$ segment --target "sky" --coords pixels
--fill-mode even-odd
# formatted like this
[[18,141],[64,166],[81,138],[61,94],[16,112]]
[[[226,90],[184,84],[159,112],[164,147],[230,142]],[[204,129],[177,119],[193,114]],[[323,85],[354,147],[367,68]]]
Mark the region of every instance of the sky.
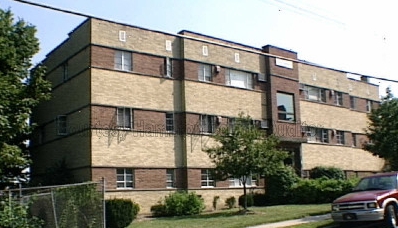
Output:
[[[279,0],[111,0],[80,0],[76,1],[66,0],[28,0],[41,4],[90,15],[101,18],[159,31],[175,34],[184,29],[260,48],[268,44],[297,52],[300,59],[324,66],[357,74],[389,79],[398,81],[398,70],[396,66],[398,61],[398,31],[397,27],[398,17],[395,0]],[[39,7],[11,0],[0,0],[0,9],[11,9],[16,19],[21,18],[35,26],[38,30],[37,35],[41,44],[41,50],[33,57],[33,63],[38,63],[45,58],[46,54],[67,38],[69,33],[86,18]],[[371,82],[380,86],[380,95],[385,95],[385,88],[390,86],[394,95],[398,97],[398,83],[381,80],[371,80]]]

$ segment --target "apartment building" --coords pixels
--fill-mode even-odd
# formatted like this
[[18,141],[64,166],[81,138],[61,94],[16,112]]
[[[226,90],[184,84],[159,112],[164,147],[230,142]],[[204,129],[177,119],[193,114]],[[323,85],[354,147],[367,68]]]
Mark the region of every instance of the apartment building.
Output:
[[[43,62],[47,69],[47,79],[51,81],[53,87],[51,100],[42,104],[35,111],[31,119],[39,125],[31,142],[33,164],[31,168],[33,181],[40,182],[49,168],[64,159],[75,182],[106,179],[107,197],[120,197],[131,198],[140,204],[144,213],[162,197],[178,189],[185,189],[196,192],[202,196],[210,208],[214,196],[219,196],[222,201],[228,197],[242,195],[242,187],[238,180],[232,178],[225,181],[214,180],[210,171],[213,167],[203,149],[214,144],[210,136],[220,127],[231,126],[240,112],[248,114],[254,119],[254,123],[267,134],[275,133],[281,140],[281,147],[290,152],[291,156],[286,162],[294,166],[304,176],[309,169],[319,165],[328,165],[342,168],[352,175],[360,175],[381,170],[385,162],[360,148],[365,141],[366,114],[379,102],[378,87],[363,80],[350,79],[345,72],[305,63],[297,59],[297,53],[270,45],[257,48],[184,30],[176,34],[171,34],[90,17],[70,33],[68,38],[47,55]],[[250,191],[263,190],[263,181],[254,175],[249,182]]]

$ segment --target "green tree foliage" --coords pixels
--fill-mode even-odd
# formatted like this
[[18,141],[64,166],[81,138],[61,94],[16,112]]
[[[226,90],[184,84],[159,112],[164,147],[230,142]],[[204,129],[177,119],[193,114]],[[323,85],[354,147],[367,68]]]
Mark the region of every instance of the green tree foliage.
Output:
[[343,170],[339,168],[333,167],[317,166],[319,167],[314,167],[314,168],[310,170],[310,178],[314,179],[323,178],[330,179],[343,180],[345,179],[345,175]]
[[388,93],[386,97],[383,98],[380,107],[372,110],[368,117],[369,121],[369,125],[366,130],[366,134],[370,141],[371,142],[364,145],[364,149],[370,152],[374,155],[386,159],[388,162],[392,170],[398,170],[398,102],[398,98],[394,98],[391,93]]
[[293,185],[300,181],[300,179],[293,168],[289,166],[285,166],[280,168],[277,172],[272,173],[266,176],[265,190],[267,203],[273,205],[284,204],[291,203],[292,198],[292,194],[291,189]]
[[138,204],[128,199],[113,199],[109,200],[106,200],[106,227],[109,228],[122,228],[126,227],[136,218],[140,208]]
[[43,77],[45,69],[39,66],[29,74],[29,70],[31,67],[31,59],[35,53],[39,52],[39,43],[35,35],[36,30],[34,26],[28,24],[22,20],[14,21],[12,13],[9,10],[5,11],[0,9],[0,130],[0,182],[4,183],[13,178],[18,177],[23,169],[27,167],[30,162],[27,149],[24,143],[29,137],[29,135],[32,131],[32,127],[27,121],[34,107],[38,105],[40,101],[49,99],[50,85]]
[[266,175],[274,172],[283,166],[283,160],[288,156],[286,152],[277,149],[278,139],[273,135],[266,137],[264,132],[260,131],[257,127],[252,124],[252,119],[250,116],[240,113],[238,118],[235,121],[233,129],[226,128],[222,128],[212,137],[219,144],[215,146],[204,150],[208,155],[215,166],[214,172],[216,179],[225,180],[230,177],[239,178],[243,186],[245,202],[243,206],[246,211],[247,209],[247,201],[246,186],[247,178],[254,174]]
[[5,228],[13,228],[17,227],[30,228],[41,228],[44,222],[38,218],[30,215],[29,210],[29,204],[24,205],[14,199],[9,198],[8,199],[6,195],[4,198],[0,199],[0,227]]

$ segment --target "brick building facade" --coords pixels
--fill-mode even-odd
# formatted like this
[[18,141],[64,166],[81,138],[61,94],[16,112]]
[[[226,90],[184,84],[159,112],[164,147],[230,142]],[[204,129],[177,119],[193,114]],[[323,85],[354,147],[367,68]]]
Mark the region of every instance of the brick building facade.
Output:
[[[219,127],[231,125],[240,112],[248,113],[258,126],[269,133],[275,133],[281,140],[281,147],[292,153],[289,162],[304,176],[310,168],[320,165],[336,166],[344,169],[350,175],[360,175],[381,170],[385,162],[360,148],[366,140],[364,133],[367,112],[379,101],[378,87],[363,80],[350,79],[345,72],[305,63],[297,59],[297,53],[269,45],[261,48],[256,48],[184,30],[177,34],[170,34],[104,20],[89,18],[69,34],[69,38],[49,53],[43,63],[48,67],[47,78],[53,83],[52,99],[35,110],[32,120],[39,125],[31,142],[33,165],[31,169],[33,179],[40,182],[49,167],[64,159],[77,182],[105,178],[107,182],[107,197],[130,197],[142,206],[144,213],[163,196],[177,189],[186,189],[195,191],[202,196],[210,207],[213,197],[217,195],[223,200],[228,197],[242,195],[241,187],[237,180],[214,181],[209,172],[212,166],[202,149],[214,143],[209,136]],[[262,181],[253,176],[250,183],[252,190],[262,190]]]

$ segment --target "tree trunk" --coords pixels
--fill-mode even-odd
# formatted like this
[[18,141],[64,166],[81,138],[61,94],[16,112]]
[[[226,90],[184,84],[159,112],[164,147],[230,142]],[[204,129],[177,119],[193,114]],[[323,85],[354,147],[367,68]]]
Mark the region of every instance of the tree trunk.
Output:
[[246,181],[244,181],[243,183],[242,181],[244,192],[244,206],[243,204],[244,208],[245,213],[247,210],[247,196],[246,185]]

